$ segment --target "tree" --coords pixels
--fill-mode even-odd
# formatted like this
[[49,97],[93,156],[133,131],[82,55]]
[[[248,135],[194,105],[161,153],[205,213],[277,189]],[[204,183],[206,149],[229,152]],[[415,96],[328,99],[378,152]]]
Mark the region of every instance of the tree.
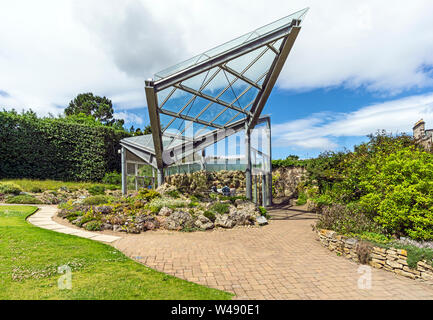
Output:
[[151,129],[151,125],[150,124],[146,126],[143,128],[142,134],[145,135],[150,134],[152,133]]
[[118,119],[114,119],[113,116],[114,110],[112,105],[112,101],[104,96],[104,97],[97,96],[92,93],[83,93],[80,94],[70,102],[68,107],[64,111],[66,116],[78,115],[83,114],[88,116],[92,116],[101,123],[105,125],[116,127],[118,129],[123,129],[124,120]]

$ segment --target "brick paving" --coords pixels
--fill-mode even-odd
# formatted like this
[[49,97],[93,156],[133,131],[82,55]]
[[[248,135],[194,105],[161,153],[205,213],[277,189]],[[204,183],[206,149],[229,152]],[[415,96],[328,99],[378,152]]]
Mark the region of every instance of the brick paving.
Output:
[[321,246],[312,230],[311,225],[315,220],[315,215],[306,211],[301,206],[291,208],[276,208],[270,211],[274,218],[269,225],[261,228],[240,228],[189,233],[164,231],[148,232],[138,235],[128,235],[112,244],[130,256],[150,267],[186,280],[235,293],[237,299],[433,299],[433,285],[405,278],[383,270],[371,268],[371,289],[358,289],[358,281],[361,275],[358,271],[359,265],[335,254]]

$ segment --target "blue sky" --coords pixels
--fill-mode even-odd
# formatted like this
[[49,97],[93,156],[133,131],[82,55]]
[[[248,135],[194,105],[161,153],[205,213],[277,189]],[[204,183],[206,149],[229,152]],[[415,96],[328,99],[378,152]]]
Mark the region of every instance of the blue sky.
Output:
[[290,154],[312,157],[325,150],[353,149],[353,145],[365,140],[367,134],[383,129],[392,132],[411,132],[412,125],[421,118],[433,129],[433,35],[432,0],[395,1],[359,0],[279,0],[255,1],[253,7],[250,0],[167,0],[158,2],[147,0],[63,0],[17,1],[5,0],[0,3],[0,29],[8,31],[0,33],[0,106],[9,109],[32,109],[40,115],[60,114],[73,97],[82,92],[90,92],[108,97],[113,101],[117,117],[126,120],[126,126],[142,127],[149,122],[143,88],[145,80],[160,70],[305,7],[310,7],[299,36],[263,113],[272,114],[273,136],[273,158],[283,158]]

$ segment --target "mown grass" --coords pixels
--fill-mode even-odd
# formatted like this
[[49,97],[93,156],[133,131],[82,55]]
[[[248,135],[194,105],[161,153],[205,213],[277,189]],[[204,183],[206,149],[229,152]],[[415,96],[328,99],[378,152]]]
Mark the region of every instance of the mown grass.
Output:
[[[148,268],[130,259],[111,246],[89,240],[38,228],[29,223],[24,219],[37,209],[30,206],[0,206],[0,300],[11,299],[183,299],[229,299],[233,296],[228,293],[185,281]],[[58,266],[67,265],[72,269],[72,290],[60,290],[58,286],[58,280],[62,275],[57,272]]]
[[100,186],[109,187],[112,185],[105,185],[107,184],[88,182],[68,182],[53,180],[43,180],[21,179],[4,179],[0,181],[1,182],[10,182],[20,186],[21,189],[26,192],[32,192],[37,189],[39,189],[42,191],[53,190],[57,190],[61,187],[67,187],[72,191],[80,189],[86,189],[96,185]]

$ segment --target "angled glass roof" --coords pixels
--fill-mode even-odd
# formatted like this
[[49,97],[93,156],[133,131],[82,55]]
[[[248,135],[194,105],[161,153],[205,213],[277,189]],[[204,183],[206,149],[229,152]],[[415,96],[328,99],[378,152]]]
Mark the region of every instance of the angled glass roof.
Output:
[[302,20],[307,12],[308,8],[303,9],[257,29],[241,36],[193,57],[189,59],[167,68],[155,74],[155,80],[162,79],[169,76],[186,69],[192,66],[228,51],[247,43],[250,42],[258,37],[266,35],[266,34],[281,28],[287,27],[291,23],[293,19],[298,20]]
[[[235,124],[245,123],[249,130],[253,128],[262,110],[289,53],[300,29],[300,25],[308,9],[307,8],[285,17],[212,49],[183,62],[157,73],[154,80],[146,80],[146,95],[152,130],[157,136],[147,138],[139,143],[149,146],[148,150],[154,150],[161,164],[162,154],[164,150],[171,148],[186,140],[194,141],[213,131],[229,128]],[[151,149],[152,142],[157,146]]]

